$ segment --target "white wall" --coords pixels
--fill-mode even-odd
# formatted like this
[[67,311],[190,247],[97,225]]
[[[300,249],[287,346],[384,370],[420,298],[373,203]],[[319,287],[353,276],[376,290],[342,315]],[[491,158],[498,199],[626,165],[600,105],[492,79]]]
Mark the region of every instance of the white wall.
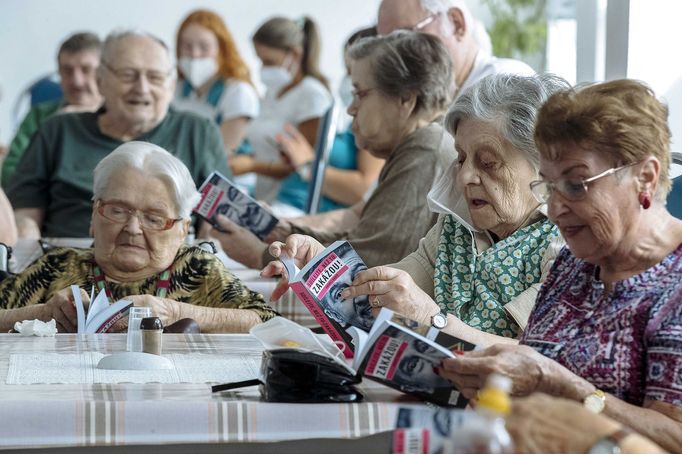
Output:
[[672,131],[673,151],[682,152],[682,58],[678,51],[680,32],[680,18],[682,18],[682,2],[675,0],[630,0],[629,29],[629,43],[627,67],[627,77],[644,81],[651,86],[655,93],[667,103],[669,108],[669,124]]
[[261,23],[272,15],[283,15],[294,18],[306,14],[314,18],[320,26],[322,33],[322,69],[336,86],[343,73],[341,51],[344,41],[353,30],[375,23],[379,0],[344,0],[340,1],[322,0],[202,0],[0,0],[0,143],[8,143],[13,135],[11,114],[16,99],[29,82],[56,68],[56,52],[60,42],[68,35],[79,30],[91,30],[103,37],[114,28],[139,28],[157,35],[173,48],[176,29],[183,18],[191,11],[198,8],[212,9],[222,15],[236,40],[240,51],[255,75],[260,67],[251,45],[250,36]]

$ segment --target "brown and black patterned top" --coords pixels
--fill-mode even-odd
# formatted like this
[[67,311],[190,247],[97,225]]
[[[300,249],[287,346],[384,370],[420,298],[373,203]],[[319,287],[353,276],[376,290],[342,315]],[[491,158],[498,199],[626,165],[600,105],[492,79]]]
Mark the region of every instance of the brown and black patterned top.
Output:
[[[170,286],[166,298],[185,303],[206,307],[246,309],[255,311],[264,322],[278,314],[265,301],[262,295],[250,290],[220,262],[216,256],[197,247],[182,246],[177,253],[170,278]],[[8,309],[46,303],[55,293],[72,285],[77,285],[88,292],[95,284],[93,272],[94,254],[92,249],[57,248],[50,251],[28,267],[20,274],[9,277],[0,283],[0,308]],[[115,300],[134,295],[155,295],[158,274],[139,281],[122,283],[107,281],[107,287]]]

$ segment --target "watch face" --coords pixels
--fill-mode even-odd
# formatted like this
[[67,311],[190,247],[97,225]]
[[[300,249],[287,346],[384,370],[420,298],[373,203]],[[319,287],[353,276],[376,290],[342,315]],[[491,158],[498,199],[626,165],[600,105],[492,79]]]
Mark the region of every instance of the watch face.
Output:
[[433,326],[438,329],[443,329],[447,324],[447,320],[446,316],[442,313],[438,313],[433,316],[431,321]]
[[588,452],[588,454],[620,454],[621,450],[619,445],[608,439],[602,439],[592,446]]
[[598,396],[593,394],[586,397],[584,401],[584,405],[586,408],[594,413],[601,413],[604,407],[604,399]]

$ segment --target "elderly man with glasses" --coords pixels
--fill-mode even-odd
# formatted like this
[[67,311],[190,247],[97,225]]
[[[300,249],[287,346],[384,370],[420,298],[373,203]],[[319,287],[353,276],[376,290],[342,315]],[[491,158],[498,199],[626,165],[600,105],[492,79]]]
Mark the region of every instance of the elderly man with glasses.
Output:
[[467,7],[464,0],[383,0],[379,9],[377,26],[379,34],[384,35],[398,29],[404,29],[428,33],[440,38],[450,54],[453,64],[453,72],[458,93],[462,92],[487,75],[501,73],[509,73],[521,75],[531,75],[535,72],[525,63],[511,59],[496,58],[488,53],[481,44],[488,39],[482,26],[473,16]]
[[194,181],[199,184],[214,170],[230,175],[219,131],[213,123],[189,114],[169,110],[175,87],[175,76],[168,49],[161,40],[141,32],[125,31],[111,34],[104,43],[97,78],[98,86],[104,100],[103,108],[94,113],[77,113],[60,115],[49,120],[40,128],[18,165],[16,173],[8,188],[8,195],[14,207],[20,238],[38,238],[42,236],[75,237],[88,236],[90,222],[93,170],[99,161],[121,144],[133,140],[142,140],[156,144],[167,149],[187,165]]

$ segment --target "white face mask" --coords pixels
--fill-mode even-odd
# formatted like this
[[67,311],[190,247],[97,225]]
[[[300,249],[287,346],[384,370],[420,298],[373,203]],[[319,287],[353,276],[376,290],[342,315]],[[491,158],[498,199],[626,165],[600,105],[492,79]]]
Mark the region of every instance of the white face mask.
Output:
[[201,87],[204,84],[216,74],[218,70],[218,65],[214,58],[209,57],[205,58],[195,58],[183,57],[179,59],[178,65],[185,79],[195,88]]
[[291,69],[290,67],[292,58],[291,54],[287,54],[281,66],[262,66],[260,72],[260,77],[261,81],[266,87],[268,91],[274,94],[278,93],[283,87],[290,83],[293,77]]
[[475,228],[471,219],[466,198],[455,186],[458,169],[458,162],[456,158],[444,173],[438,176],[427,196],[427,202],[430,210],[435,213],[446,214],[454,216],[457,221],[469,230],[473,232],[479,232],[480,230]]
[[260,71],[260,77],[261,81],[266,87],[269,92],[276,93],[291,81],[291,74],[284,67],[278,66],[263,66]]
[[338,93],[341,101],[346,108],[352,104],[353,98],[353,91],[352,80],[349,75],[345,75],[342,80],[340,84]]

